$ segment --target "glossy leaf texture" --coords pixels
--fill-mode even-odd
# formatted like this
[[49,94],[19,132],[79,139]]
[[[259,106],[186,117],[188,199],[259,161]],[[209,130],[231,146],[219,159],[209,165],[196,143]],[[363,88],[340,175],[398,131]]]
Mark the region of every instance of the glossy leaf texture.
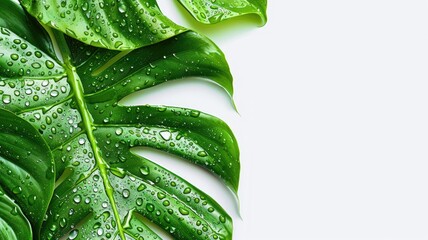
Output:
[[52,57],[56,56],[55,55],[53,46],[46,31],[35,21],[32,18],[20,5],[19,0],[9,0],[1,2],[0,15],[0,27],[3,27],[5,29],[13,29],[13,32],[18,35],[32,43],[36,47],[43,51]]
[[42,23],[59,30],[66,34],[83,42],[98,47],[120,50],[128,50],[150,45],[169,38],[186,30],[182,27],[178,26],[162,14],[155,0],[117,0],[99,1],[77,0],[45,0],[41,1],[25,0],[21,0],[24,7],[35,17]]
[[0,220],[0,239],[21,240],[31,240],[33,235],[32,229],[35,229],[34,234],[37,235],[51,198],[55,181],[55,175],[53,158],[50,150],[46,143],[34,127],[14,114],[8,111],[0,109]]
[[[186,31],[184,27],[179,26],[162,14],[156,0],[107,0],[99,1],[77,0],[45,0],[41,1],[27,0],[20,0],[23,6],[42,23],[60,31],[89,45],[115,50],[129,50],[157,43]],[[219,22],[234,17],[249,14],[257,14],[262,20],[263,25],[266,21],[266,0],[178,0],[199,22],[210,24]]]
[[132,153],[131,148],[140,146],[154,148],[180,156],[211,171],[222,179],[232,190],[237,191],[239,180],[239,151],[235,138],[227,125],[221,120],[195,110],[162,106],[123,106],[118,102],[124,97],[136,91],[143,90],[170,80],[193,76],[212,80],[232,94],[232,80],[228,66],[221,51],[210,41],[196,33],[188,31],[169,39],[147,47],[122,52],[89,46],[54,31],[64,62],[59,62],[11,29],[2,28],[0,32],[0,65],[0,107],[9,110],[25,119],[34,126],[47,142],[54,156],[57,179],[55,191],[49,207],[46,220],[41,229],[41,239],[157,239],[161,238],[145,223],[148,219],[163,228],[176,239],[232,239],[232,220],[219,204],[200,190],[172,172],[147,159]]
[[267,19],[266,11],[267,7],[267,0],[178,0],[189,12],[195,19],[202,23],[208,24],[212,24],[216,23],[232,18],[243,15],[254,14],[260,17],[263,26],[266,23]]
[[19,207],[15,202],[2,192],[1,191],[0,198],[0,239],[15,240],[29,240],[33,239],[32,236],[32,231],[31,226],[29,222]]

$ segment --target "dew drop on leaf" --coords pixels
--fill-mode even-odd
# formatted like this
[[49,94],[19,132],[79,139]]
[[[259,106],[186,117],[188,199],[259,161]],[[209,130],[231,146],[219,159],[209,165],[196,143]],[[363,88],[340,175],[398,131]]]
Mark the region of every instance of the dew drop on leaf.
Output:
[[142,175],[146,176],[150,173],[150,169],[146,166],[144,166],[140,168],[140,171]]
[[123,133],[123,129],[121,128],[117,128],[115,131],[116,135],[119,136]]
[[2,96],[2,101],[4,104],[8,104],[11,103],[11,96],[6,94]]
[[79,233],[80,232],[76,229],[75,229],[71,231],[68,237],[68,239],[72,240],[76,239]]
[[59,222],[60,227],[63,228],[67,225],[67,219],[65,218],[61,218]]
[[137,191],[141,192],[142,191],[147,187],[143,184],[140,184],[137,189]]
[[189,213],[190,212],[186,209],[182,207],[179,207],[179,210],[180,214],[184,215],[188,215]]
[[52,69],[54,67],[54,63],[52,61],[48,60],[46,60],[45,64],[47,68]]
[[196,154],[201,157],[206,157],[207,155],[208,154],[204,151],[201,151]]
[[22,187],[18,186],[14,188],[13,187],[12,192],[15,194],[20,194],[22,191]]
[[79,194],[77,195],[73,198],[73,201],[77,204],[79,204],[81,201],[81,197]]
[[38,197],[34,195],[30,195],[28,198],[28,201],[29,205],[34,205],[36,202],[37,198]]
[[41,67],[41,65],[39,63],[35,62],[31,64],[32,67],[36,69],[42,68]]
[[162,131],[159,133],[163,139],[167,141],[171,139],[171,135],[172,135],[170,131],[164,130],[166,131]]
[[143,203],[143,199],[141,198],[137,198],[136,201],[137,206],[141,206]]
[[152,212],[153,212],[155,208],[153,204],[149,203],[147,203],[146,207],[147,211]]
[[130,194],[130,191],[128,189],[124,189],[122,192],[122,196],[125,198],[129,198]]
[[10,212],[12,215],[16,216],[18,213],[18,209],[15,205],[15,208],[14,206]]
[[19,59],[19,56],[16,54],[11,54],[10,58],[15,61]]
[[187,187],[187,188],[184,189],[183,193],[185,194],[189,194],[191,191],[191,189]]

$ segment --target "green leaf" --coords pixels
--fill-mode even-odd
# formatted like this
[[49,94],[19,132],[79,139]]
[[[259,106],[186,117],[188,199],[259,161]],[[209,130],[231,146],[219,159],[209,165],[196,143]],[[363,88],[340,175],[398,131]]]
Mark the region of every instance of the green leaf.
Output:
[[40,22],[53,28],[57,29],[70,36],[90,45],[111,49],[124,50],[133,49],[153,44],[171,37],[185,31],[185,28],[178,26],[162,14],[155,0],[92,1],[82,0],[47,0],[41,1],[25,0],[21,0],[21,2],[31,15],[37,18]]
[[0,235],[1,239],[32,239],[32,232],[28,220],[32,223],[35,235],[37,235],[39,231],[53,192],[55,179],[54,164],[51,152],[46,143],[37,131],[27,122],[8,111],[0,109],[0,219]]
[[[154,44],[184,32],[186,28],[179,26],[162,14],[156,0],[114,0],[110,1],[62,0],[45,0],[41,1],[27,0],[20,0],[22,4],[32,16],[36,17],[41,23],[58,30],[89,45],[115,50],[130,50]],[[266,24],[266,0],[178,0],[193,16],[197,20],[203,23],[210,24],[215,23],[238,16],[250,14],[256,14],[261,18],[262,24]]]
[[[52,150],[55,161],[57,178],[56,187],[41,234],[41,239],[58,239],[67,237],[71,239],[159,239],[146,223],[147,219],[162,227],[176,239],[232,239],[232,220],[219,204],[203,192],[172,172],[147,159],[134,154],[131,148],[139,146],[151,147],[177,155],[205,168],[217,175],[232,189],[236,192],[238,188],[240,163],[237,142],[228,126],[222,121],[212,116],[190,109],[161,106],[123,106],[118,102],[124,97],[136,91],[149,88],[167,81],[193,76],[212,80],[232,94],[232,78],[227,64],[221,51],[210,41],[196,33],[188,31],[156,44],[131,51],[120,52],[85,45],[56,31],[52,32],[59,46],[64,62],[57,61],[9,29],[0,32],[0,50],[8,54],[0,54],[0,62],[5,62],[8,67],[0,73],[0,107],[14,112],[32,124],[44,138]],[[34,55],[35,51],[42,53],[24,63],[11,59],[12,53],[21,56]],[[17,39],[29,46],[23,50],[15,43]],[[20,68],[24,68],[24,74],[20,75]],[[35,69],[33,63],[39,63]]]
[[30,42],[35,46],[51,56],[55,56],[54,49],[48,35],[44,29],[26,13],[24,9],[20,5],[18,0],[8,0],[6,1],[2,1],[0,11],[0,27],[3,27],[5,29],[13,29],[14,33]]
[[262,21],[262,25],[266,24],[267,19],[266,12],[267,4],[267,0],[178,0],[189,12],[195,19],[202,23],[209,24],[217,23],[234,17],[250,14],[255,14],[259,16]]
[[0,239],[15,240],[32,240],[32,233],[31,226],[29,222],[17,204],[13,202],[14,201],[2,192],[0,194]]

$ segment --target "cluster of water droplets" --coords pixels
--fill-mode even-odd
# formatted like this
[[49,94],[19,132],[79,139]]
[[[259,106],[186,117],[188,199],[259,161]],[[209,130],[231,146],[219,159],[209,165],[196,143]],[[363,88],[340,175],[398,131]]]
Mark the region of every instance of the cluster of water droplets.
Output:
[[252,4],[247,0],[232,0],[234,1],[226,0],[214,0],[198,1],[180,0],[183,4],[192,14],[195,18],[204,23],[216,23],[221,21],[232,17],[237,16],[248,11],[252,12],[256,10]]
[[55,60],[45,54],[31,44],[8,29],[0,27],[0,49],[3,49],[0,53],[0,76],[7,77],[21,77],[25,76],[44,77],[63,75],[64,69],[55,62]]
[[[37,1],[25,0],[24,4],[33,14],[37,16],[38,20],[55,28],[62,30],[70,36],[78,39],[95,46],[99,46],[124,50],[151,44],[158,41],[168,38],[183,30],[162,15],[155,1],[121,0],[97,1],[67,1],[63,0],[52,3],[45,1]],[[54,16],[47,13],[52,11],[59,12]],[[72,24],[77,22],[81,24]]]
[[70,88],[65,78],[59,81],[51,79],[27,79],[23,78],[13,79],[2,79],[0,76],[0,106],[12,111],[24,111],[54,104],[60,101],[70,93]]
[[21,116],[22,117],[30,122],[39,131],[52,147],[55,147],[65,142],[73,137],[81,131],[82,131],[81,122],[82,121],[81,116],[79,112],[73,104],[73,100],[68,100],[54,106],[42,109],[38,109],[31,111],[22,113]]
[[[123,202],[133,206],[135,211],[159,225],[171,234],[181,234],[176,230],[185,227],[192,230],[194,235],[209,236],[215,239],[219,239],[219,235],[215,232],[216,228],[207,223],[205,217],[200,216],[206,211],[199,211],[196,213],[193,205],[206,205],[210,204],[204,196],[200,198],[193,198],[191,193],[194,188],[186,187],[184,189],[176,183],[181,183],[179,178],[177,182],[171,181],[173,186],[174,184],[176,189],[173,196],[170,192],[163,190],[166,179],[172,179],[171,177],[166,174],[160,175],[164,180],[161,180],[156,183],[147,179],[149,174],[146,168],[140,168],[140,173],[136,173],[135,178],[131,175],[123,176],[122,177],[115,174],[110,175],[109,179],[113,186],[117,188],[115,192],[115,197],[119,202]],[[223,225],[226,221],[226,217],[214,214],[218,217],[216,221]],[[128,208],[120,209],[122,215],[129,215]],[[208,207],[211,214],[215,211],[213,207]],[[188,197],[189,201],[183,201],[183,199]],[[140,179],[146,179],[144,182]],[[168,191],[171,189],[167,188]]]

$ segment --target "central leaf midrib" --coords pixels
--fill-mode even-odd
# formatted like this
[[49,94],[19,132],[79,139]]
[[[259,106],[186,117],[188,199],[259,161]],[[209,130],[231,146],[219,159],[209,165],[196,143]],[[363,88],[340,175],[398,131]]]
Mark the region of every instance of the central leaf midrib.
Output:
[[108,178],[108,171],[109,167],[102,157],[95,137],[93,131],[95,128],[92,116],[88,110],[86,102],[85,102],[83,85],[78,74],[77,75],[76,67],[72,64],[70,51],[63,34],[54,30],[54,37],[58,45],[64,61],[64,65],[68,78],[68,83],[70,84],[71,88],[75,95],[75,99],[82,118],[82,122],[92,149],[93,151],[96,164],[100,172],[103,182],[106,194],[111,204],[114,216],[117,223],[118,232],[121,239],[126,239],[120,216],[117,207],[114,197],[114,190]]

